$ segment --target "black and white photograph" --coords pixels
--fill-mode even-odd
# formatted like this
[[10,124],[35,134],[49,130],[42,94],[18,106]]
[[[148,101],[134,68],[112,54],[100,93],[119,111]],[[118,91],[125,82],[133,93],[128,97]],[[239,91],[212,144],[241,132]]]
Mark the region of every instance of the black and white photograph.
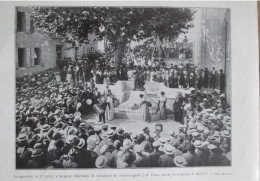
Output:
[[15,169],[126,169],[175,167],[232,167],[232,119],[231,32],[231,16],[232,12],[230,8],[169,7],[113,6],[16,6],[14,11],[15,61],[16,96],[15,109],[15,153]]

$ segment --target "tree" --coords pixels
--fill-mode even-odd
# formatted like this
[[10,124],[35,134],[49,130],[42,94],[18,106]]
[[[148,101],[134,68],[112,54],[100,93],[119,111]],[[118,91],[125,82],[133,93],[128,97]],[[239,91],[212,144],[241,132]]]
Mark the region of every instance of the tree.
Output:
[[196,12],[189,8],[132,8],[124,7],[35,7],[33,13],[34,21],[39,30],[48,34],[59,41],[75,45],[75,42],[84,43],[88,43],[88,33],[95,33],[100,40],[106,37],[114,51],[115,61],[119,63],[122,59],[122,54],[123,50],[127,44],[132,41],[138,41],[147,38],[153,37],[162,42],[164,38],[173,37],[177,37],[180,33],[184,33],[192,26],[193,14]]

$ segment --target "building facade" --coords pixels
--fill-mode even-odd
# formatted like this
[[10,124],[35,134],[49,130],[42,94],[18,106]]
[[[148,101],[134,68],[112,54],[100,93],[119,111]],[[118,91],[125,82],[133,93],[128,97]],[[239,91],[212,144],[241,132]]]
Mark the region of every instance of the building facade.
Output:
[[33,25],[33,21],[31,15],[32,10],[27,7],[17,7],[16,10],[16,61],[16,77],[20,77],[27,73],[35,73],[54,68],[56,67],[56,60],[58,56],[62,57],[62,46],[57,42],[47,35],[39,33],[35,31]]
[[33,20],[31,17],[32,9],[28,7],[17,7],[16,10],[16,48],[16,55],[15,59],[16,65],[16,77],[20,77],[27,73],[35,73],[43,71],[49,69],[55,69],[57,60],[65,58],[70,58],[74,61],[78,56],[81,57],[88,54],[93,51],[98,51],[98,41],[95,34],[88,34],[89,44],[76,44],[76,48],[68,48],[71,46],[66,44],[64,45],[56,41],[46,34],[38,33],[40,32],[35,31],[33,24]]

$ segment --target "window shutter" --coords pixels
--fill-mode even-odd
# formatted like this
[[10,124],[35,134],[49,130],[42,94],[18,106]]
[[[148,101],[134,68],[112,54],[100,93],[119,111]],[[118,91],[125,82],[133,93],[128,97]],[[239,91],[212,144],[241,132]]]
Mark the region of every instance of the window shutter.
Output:
[[25,65],[26,67],[30,67],[31,65],[31,49],[30,48],[26,48],[26,53],[25,58],[26,56],[25,61]]
[[31,66],[35,66],[34,55],[33,57],[34,53],[34,48],[31,48],[31,56],[32,54],[30,61],[31,59]]
[[16,52],[15,63],[16,68],[18,68],[19,67],[18,62],[18,48],[16,48]]
[[47,49],[45,46],[41,48],[40,51],[40,63],[43,67],[44,66],[44,62],[46,58],[46,54],[41,53],[43,52],[47,52],[46,48]]
[[25,25],[26,33],[30,33],[31,29],[30,26],[31,22],[30,24],[30,18],[31,18],[29,13],[25,13]]

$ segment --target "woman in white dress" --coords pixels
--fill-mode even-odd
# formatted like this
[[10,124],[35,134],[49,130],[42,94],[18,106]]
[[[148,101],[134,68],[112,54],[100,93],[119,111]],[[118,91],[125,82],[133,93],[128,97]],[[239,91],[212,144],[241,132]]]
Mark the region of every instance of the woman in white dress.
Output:
[[72,82],[72,70],[71,65],[70,65],[67,72],[67,78],[66,79],[69,83]]
[[112,121],[114,118],[114,108],[112,95],[111,93],[107,95],[106,102],[107,104],[105,112],[105,117],[106,121]]

